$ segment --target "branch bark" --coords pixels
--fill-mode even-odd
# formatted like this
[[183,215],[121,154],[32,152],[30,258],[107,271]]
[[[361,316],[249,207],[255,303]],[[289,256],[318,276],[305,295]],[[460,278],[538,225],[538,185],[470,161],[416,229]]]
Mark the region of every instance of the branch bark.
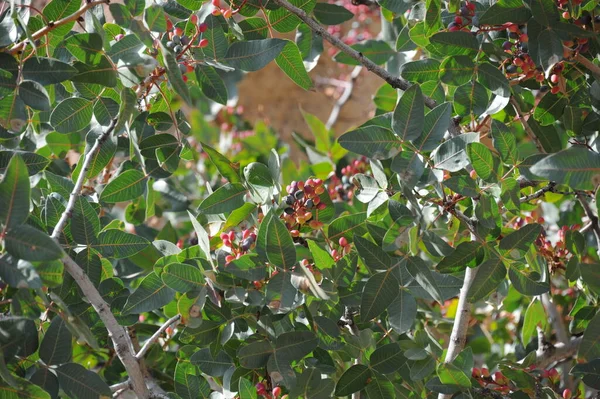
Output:
[[[87,2],[74,13],[68,16],[57,21],[53,21],[31,35],[34,41],[46,35],[50,32],[58,27],[66,24],[71,22],[75,22],[88,10],[98,5],[107,4],[109,3],[109,0],[96,0]],[[26,47],[28,40],[23,40],[22,42],[18,43],[9,50],[7,52],[13,55],[21,51]]]
[[[129,377],[131,387],[139,399],[147,399],[149,394],[140,365],[134,354],[133,346],[125,328],[118,323],[108,304],[102,297],[97,289],[83,270],[70,256],[65,255],[61,260],[65,266],[65,270],[71,275],[82,291],[84,295],[104,323],[114,346],[116,353],[123,365]],[[54,229],[51,237],[57,241],[73,211],[91,163],[93,156],[112,133],[116,127],[117,119],[115,118],[105,132],[100,135],[88,153],[83,155],[84,159],[81,170],[71,194],[66,208]]]
[[536,352],[536,356],[535,369],[546,369],[555,362],[559,362],[573,356],[577,353],[580,344],[582,340],[582,337],[576,337],[565,343],[560,343],[555,345],[538,348]]
[[176,315],[171,318],[164,323],[144,344],[140,351],[136,355],[137,360],[141,360],[150,348],[153,343],[157,341],[160,337],[168,328],[181,319],[181,315]]
[[539,140],[527,122],[522,111],[518,102],[513,95],[510,98],[510,102],[513,106],[526,132],[529,137],[534,143],[536,147],[540,153],[545,153],[545,152]]
[[[597,247],[597,252],[600,257],[600,227],[599,220],[598,216],[594,215],[593,211],[589,204],[582,194],[578,193],[577,198],[582,206],[586,215],[590,220],[590,227],[593,231],[596,239]],[[597,197],[595,201],[600,201]]]

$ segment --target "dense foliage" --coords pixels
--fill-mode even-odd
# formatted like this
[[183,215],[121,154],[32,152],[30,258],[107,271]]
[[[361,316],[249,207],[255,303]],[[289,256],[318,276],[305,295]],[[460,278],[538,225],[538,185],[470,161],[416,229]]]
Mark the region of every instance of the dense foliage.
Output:
[[[402,1],[392,0],[341,2],[266,0],[171,0],[165,1],[51,0],[41,11],[28,0],[16,0],[0,5],[0,281],[0,397],[94,399],[99,397],[242,398],[421,398],[434,396],[464,398],[590,398],[600,387],[600,273],[597,187],[600,183],[600,129],[599,4],[597,0]],[[310,72],[322,53],[345,65],[362,66],[384,79],[374,99],[377,116],[338,136],[313,114],[304,114],[313,137],[296,139],[307,160],[291,160],[288,148],[266,124],[249,125],[236,107],[236,81],[274,61],[299,87],[313,88]],[[365,18],[381,16],[382,33],[376,38],[356,27]]]

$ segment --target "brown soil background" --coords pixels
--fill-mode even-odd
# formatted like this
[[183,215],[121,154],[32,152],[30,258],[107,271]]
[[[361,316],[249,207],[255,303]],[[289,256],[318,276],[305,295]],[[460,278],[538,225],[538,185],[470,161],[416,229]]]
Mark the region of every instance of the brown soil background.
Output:
[[[308,138],[312,137],[301,113],[301,109],[315,115],[324,122],[326,122],[337,100],[343,91],[344,87],[319,82],[330,79],[338,79],[341,73],[349,75],[353,66],[341,66],[328,57],[326,48],[317,65],[309,74],[315,84],[313,91],[306,91],[298,86],[282,72],[274,62],[259,71],[247,74],[239,85],[239,105],[244,106],[244,117],[250,121],[266,120],[280,136],[282,140],[291,144],[291,135],[294,131]],[[352,127],[362,124],[373,114],[375,109],[372,98],[376,91],[383,83],[380,78],[363,69],[356,81],[349,99],[342,108],[336,123],[332,126],[337,137]]]

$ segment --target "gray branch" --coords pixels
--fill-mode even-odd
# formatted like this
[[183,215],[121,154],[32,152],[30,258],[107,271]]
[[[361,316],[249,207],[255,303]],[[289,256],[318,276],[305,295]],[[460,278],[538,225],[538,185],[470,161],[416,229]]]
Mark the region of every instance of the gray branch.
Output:
[[[123,365],[129,377],[129,383],[139,399],[147,399],[149,394],[140,365],[135,357],[131,340],[125,328],[118,323],[108,304],[102,297],[97,289],[83,270],[70,256],[65,255],[61,260],[65,266],[65,270],[70,274],[81,289],[84,295],[104,323],[114,346],[116,353]],[[67,205],[52,233],[51,237],[57,241],[72,214],[94,155],[101,147],[114,130],[116,125],[116,117],[105,132],[100,135],[87,154],[82,155],[83,161],[78,178],[72,191]]]

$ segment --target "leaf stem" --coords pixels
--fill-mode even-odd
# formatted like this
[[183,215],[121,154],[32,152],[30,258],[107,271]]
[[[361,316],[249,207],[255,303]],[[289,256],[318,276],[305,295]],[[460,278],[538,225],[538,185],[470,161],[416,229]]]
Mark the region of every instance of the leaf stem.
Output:
[[181,315],[177,315],[172,317],[163,324],[144,344],[135,357],[139,360],[141,360],[150,348],[153,343],[157,341],[160,337],[168,328],[181,319]]

